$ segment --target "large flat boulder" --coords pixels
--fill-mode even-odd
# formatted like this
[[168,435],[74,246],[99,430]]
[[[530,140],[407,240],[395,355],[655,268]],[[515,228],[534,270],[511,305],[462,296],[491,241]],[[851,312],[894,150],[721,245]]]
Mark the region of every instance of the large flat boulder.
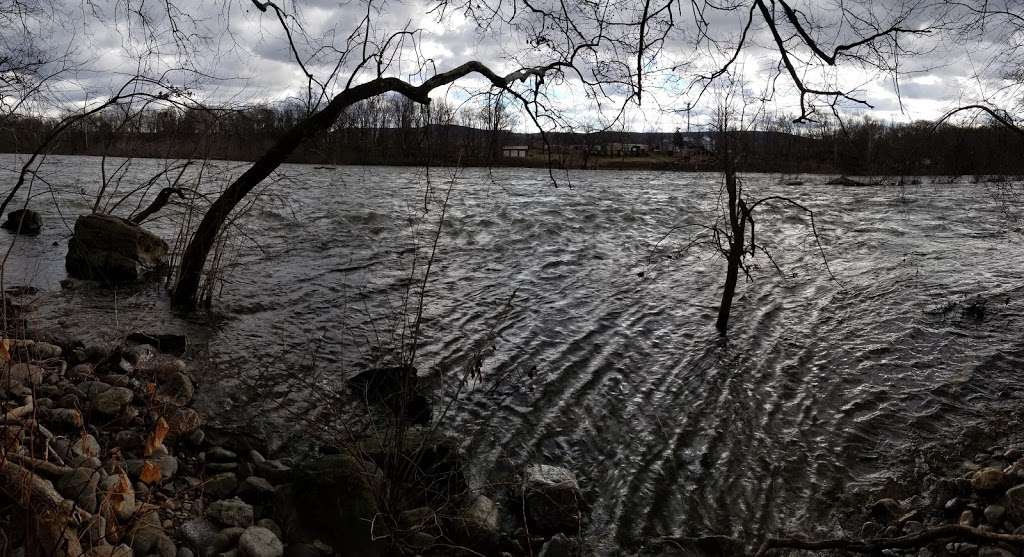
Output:
[[76,278],[111,283],[138,282],[149,274],[160,270],[164,265],[164,259],[170,248],[165,241],[136,224],[115,216],[100,214],[90,214],[79,217],[75,225],[74,235],[69,242],[69,249],[66,258],[66,268],[69,275]]

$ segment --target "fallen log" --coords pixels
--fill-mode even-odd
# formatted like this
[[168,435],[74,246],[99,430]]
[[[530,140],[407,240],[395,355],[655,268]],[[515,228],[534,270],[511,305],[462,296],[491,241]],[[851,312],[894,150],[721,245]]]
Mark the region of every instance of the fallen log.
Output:
[[767,556],[771,550],[803,550],[814,551],[837,550],[868,554],[880,552],[887,549],[909,549],[920,548],[934,542],[945,541],[960,541],[981,544],[1007,544],[1024,548],[1024,535],[1007,534],[988,531],[973,527],[957,524],[947,524],[926,529],[916,533],[894,538],[872,538],[868,539],[840,538],[817,540],[811,540],[803,538],[770,538],[764,541],[755,555],[759,557]]

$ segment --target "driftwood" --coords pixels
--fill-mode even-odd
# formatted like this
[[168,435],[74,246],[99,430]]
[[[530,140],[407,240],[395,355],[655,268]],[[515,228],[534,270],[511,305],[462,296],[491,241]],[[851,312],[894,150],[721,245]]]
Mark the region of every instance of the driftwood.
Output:
[[818,551],[831,550],[842,550],[858,553],[876,553],[886,549],[907,549],[920,548],[934,542],[944,541],[951,542],[967,542],[981,544],[1007,544],[1024,548],[1024,535],[1007,534],[992,532],[969,526],[954,524],[948,524],[926,529],[916,533],[894,538],[878,538],[864,539],[842,538],[819,540],[811,540],[800,538],[769,538],[760,547],[756,554],[757,557],[767,556],[772,550],[781,549]]
[[[38,544],[39,554],[59,556],[67,555],[76,557],[84,553],[81,544],[75,535],[77,530],[67,523],[74,506],[65,501],[56,491],[51,483],[41,478],[26,468],[8,460],[0,464],[0,492],[23,508],[32,520],[32,530]],[[80,516],[91,518],[89,514],[79,510]]]

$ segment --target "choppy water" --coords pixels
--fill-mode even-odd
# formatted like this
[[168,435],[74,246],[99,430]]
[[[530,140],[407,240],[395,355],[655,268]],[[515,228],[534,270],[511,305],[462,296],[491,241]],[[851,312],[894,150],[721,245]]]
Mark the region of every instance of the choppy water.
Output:
[[[687,234],[676,225],[710,222],[720,182],[715,175],[636,172],[574,172],[556,188],[545,170],[466,170],[455,179],[426,290],[418,362],[421,373],[444,377],[440,408],[458,392],[444,424],[462,435],[483,480],[533,460],[565,465],[576,471],[595,502],[590,532],[612,544],[630,546],[645,536],[718,533],[746,536],[793,527],[821,527],[829,506],[853,484],[874,479],[887,461],[910,444],[948,440],[969,424],[984,423],[985,402],[1021,396],[1023,246],[984,185],[954,184],[864,188],[826,186],[822,177],[805,177],[807,186],[782,186],[780,176],[754,175],[744,178],[750,192],[787,195],[815,210],[832,281],[803,218],[789,210],[765,211],[756,232],[774,247],[782,276],[762,256],[736,299],[728,341],[712,328],[725,268],[709,252],[674,253]],[[68,223],[90,208],[99,174],[99,158],[53,159],[45,184],[37,181],[31,206],[46,214],[47,231],[38,238],[18,240],[5,266],[6,285],[29,282],[48,290],[38,315],[78,334],[105,335],[134,327],[187,330],[205,340],[214,368],[205,374],[206,410],[227,423],[255,423],[292,434],[306,426],[283,409],[255,409],[230,387],[246,379],[262,384],[264,396],[307,406],[310,398],[285,378],[304,371],[316,384],[337,386],[401,334],[407,288],[422,276],[449,177],[447,170],[431,170],[429,193],[423,168],[293,167],[246,216],[212,326],[170,316],[158,288],[118,292],[59,289],[68,228],[62,224],[53,200]],[[989,299],[985,320],[930,311],[977,293]],[[135,161],[124,186],[154,173],[161,161]],[[482,379],[459,389],[468,359],[480,354]],[[151,226],[170,239],[177,227],[169,216]],[[11,168],[16,158],[4,155],[0,166]],[[208,172],[233,171],[227,162]],[[324,408],[303,408],[307,417]]]

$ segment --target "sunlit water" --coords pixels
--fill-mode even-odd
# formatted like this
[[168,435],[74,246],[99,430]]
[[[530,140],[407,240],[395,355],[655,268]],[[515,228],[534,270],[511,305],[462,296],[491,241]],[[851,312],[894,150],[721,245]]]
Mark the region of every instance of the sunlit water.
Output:
[[[535,460],[565,466],[577,472],[593,505],[589,533],[613,545],[633,546],[646,536],[715,533],[748,536],[794,528],[829,528],[828,511],[850,486],[873,481],[907,446],[953,439],[966,425],[984,423],[990,400],[1019,400],[1024,247],[984,185],[956,184],[857,188],[826,186],[822,177],[805,176],[806,186],[784,186],[780,176],[752,175],[743,180],[750,196],[785,195],[814,210],[827,270],[804,213],[779,203],[761,213],[756,232],[772,248],[782,274],[760,255],[736,298],[728,341],[712,328],[725,268],[709,250],[676,251],[697,229],[682,224],[711,224],[721,179],[713,175],[642,172],[573,172],[568,176],[527,169],[465,169],[454,181],[425,292],[417,365],[422,374],[444,379],[436,394],[436,415],[457,395],[442,425],[460,435],[481,482],[501,481],[505,472]],[[110,338],[128,329],[186,331],[207,345],[211,368],[202,373],[202,407],[215,421],[302,439],[312,419],[329,412],[296,385],[295,376],[309,377],[310,386],[335,387],[403,339],[402,314],[411,320],[451,174],[443,169],[421,168],[291,166],[245,216],[225,259],[230,265],[212,320],[174,317],[158,287],[113,292],[88,287],[62,291],[63,260],[74,217],[90,210],[101,174],[99,158],[52,158],[30,204],[47,218],[42,236],[18,239],[5,266],[5,285],[30,283],[46,290],[35,319],[83,337]],[[933,310],[977,293],[989,299],[984,320]],[[132,188],[159,170],[163,161],[134,161],[120,189]],[[179,213],[172,211],[149,226],[167,239],[175,238]],[[244,382],[261,385],[262,396],[282,405],[253,404],[234,387]],[[481,379],[460,388],[461,379],[478,353]],[[9,186],[16,157],[4,155],[2,183]],[[239,171],[233,163],[217,163],[208,176]],[[136,201],[123,203],[116,212],[127,215]]]

